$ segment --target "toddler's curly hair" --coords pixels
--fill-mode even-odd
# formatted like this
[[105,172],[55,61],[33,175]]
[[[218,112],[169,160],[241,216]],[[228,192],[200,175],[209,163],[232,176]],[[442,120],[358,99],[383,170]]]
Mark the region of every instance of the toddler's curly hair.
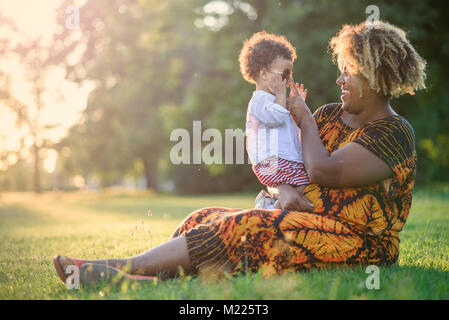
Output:
[[296,54],[296,50],[293,45],[289,42],[285,36],[267,33],[265,30],[252,35],[249,39],[245,40],[239,56],[240,70],[244,79],[251,83],[255,84],[257,78],[262,68],[267,68],[276,58],[281,57],[293,61],[297,58]]
[[425,88],[425,72],[426,62],[417,52],[410,43],[402,29],[383,21],[365,22],[356,25],[344,25],[340,31],[329,41],[329,48],[332,53],[333,60],[343,72],[343,63],[350,73],[359,74],[368,80],[370,87],[378,93],[390,97],[398,97],[407,93],[413,95],[416,90]]

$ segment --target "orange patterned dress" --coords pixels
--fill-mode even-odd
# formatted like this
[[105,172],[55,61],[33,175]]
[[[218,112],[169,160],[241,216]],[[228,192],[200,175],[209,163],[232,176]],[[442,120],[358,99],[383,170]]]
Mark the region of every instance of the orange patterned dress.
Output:
[[311,184],[306,187],[305,194],[313,203],[315,209],[313,213],[295,211],[254,209],[245,210],[213,207],[200,209],[190,214],[173,233],[170,238],[174,238],[182,235],[186,237],[188,250],[192,263],[197,272],[206,273],[221,273],[226,272],[230,274],[261,271],[264,276],[292,271],[322,268],[330,265],[371,264],[382,265],[396,263],[399,253],[399,234],[410,212],[416,168],[416,155],[413,129],[402,116],[394,116],[373,121],[362,128],[354,129],[346,125],[341,119],[341,104],[328,104],[318,109],[314,114],[322,142],[330,153],[351,142],[359,143],[385,161],[393,171],[393,176],[379,183],[361,187],[343,188],[332,188]]

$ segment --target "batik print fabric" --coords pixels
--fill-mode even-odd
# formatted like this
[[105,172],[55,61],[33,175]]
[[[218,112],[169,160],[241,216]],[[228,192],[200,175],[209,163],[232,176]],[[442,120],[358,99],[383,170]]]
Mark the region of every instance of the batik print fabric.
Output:
[[374,121],[362,128],[354,129],[346,125],[341,119],[341,104],[329,104],[318,109],[314,115],[322,142],[328,151],[332,152],[351,142],[358,143],[375,154],[389,165],[393,172],[392,177],[370,186],[347,188],[333,188],[310,184],[305,188],[305,195],[315,204],[313,213],[282,210],[211,208],[200,209],[190,214],[173,233],[170,238],[185,236],[192,264],[198,272],[215,274],[226,272],[230,274],[261,271],[264,276],[293,271],[306,270],[334,265],[383,264],[391,264],[397,262],[399,251],[399,234],[408,216],[410,210],[416,167],[416,158],[413,129],[405,119],[399,116],[394,116]]

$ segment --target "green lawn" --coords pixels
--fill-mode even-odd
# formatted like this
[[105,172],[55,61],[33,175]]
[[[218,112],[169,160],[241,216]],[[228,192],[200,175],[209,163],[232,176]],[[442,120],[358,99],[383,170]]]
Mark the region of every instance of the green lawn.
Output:
[[[380,268],[380,290],[368,290],[365,285],[366,277],[365,268],[316,271],[289,274],[264,280],[259,274],[214,280],[200,277],[188,277],[130,286],[126,284],[122,286],[103,285],[95,289],[68,290],[55,273],[52,262],[55,253],[87,258],[126,257],[166,241],[171,232],[188,213],[201,207],[216,206],[250,208],[253,203],[253,195],[173,196],[144,193],[130,195],[121,193],[104,192],[96,194],[70,193],[49,193],[38,196],[26,193],[0,193],[0,299],[449,299],[449,186],[435,186],[416,190],[411,214],[401,234],[401,248],[398,266]],[[148,208],[153,216],[147,216]]]

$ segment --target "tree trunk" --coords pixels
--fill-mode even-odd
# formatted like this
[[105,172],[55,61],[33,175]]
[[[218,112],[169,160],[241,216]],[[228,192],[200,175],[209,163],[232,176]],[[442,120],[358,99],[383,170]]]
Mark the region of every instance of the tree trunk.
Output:
[[41,192],[40,179],[40,168],[39,149],[40,149],[35,143],[33,147],[34,153],[34,164],[33,183],[33,190],[35,193],[39,193]]
[[146,180],[146,189],[149,190],[151,189],[156,191],[158,190],[157,183],[157,166],[155,162],[147,158],[143,158],[142,160],[144,165],[145,176]]
[[255,5],[255,9],[257,14],[257,17],[255,21],[255,25],[257,25],[258,30],[262,24],[263,19],[264,19],[267,8],[267,5],[266,0],[258,0],[251,4]]

